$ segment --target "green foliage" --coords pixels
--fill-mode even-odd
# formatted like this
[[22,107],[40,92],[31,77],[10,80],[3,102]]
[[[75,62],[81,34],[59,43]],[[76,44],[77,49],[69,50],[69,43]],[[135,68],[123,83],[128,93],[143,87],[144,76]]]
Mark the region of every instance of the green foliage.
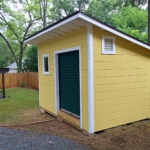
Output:
[[139,7],[144,5],[149,1],[147,0],[116,0],[118,1],[118,5],[125,7],[130,6],[135,7]]
[[112,14],[116,12],[118,9],[117,4],[119,3],[116,3],[116,0],[92,0],[92,1],[89,6],[87,10],[84,12],[94,18],[99,20],[103,22],[111,25],[112,24],[112,20],[111,18]]
[[27,57],[25,60],[24,64],[23,65],[24,70],[32,72],[38,72],[38,60],[37,51],[37,47],[35,46],[31,46],[33,47],[30,47],[26,53],[26,57]]
[[105,23],[114,27],[121,31],[147,43],[148,34],[147,32],[148,18],[148,14],[147,10],[141,9],[140,7],[145,4],[146,4],[147,0],[92,0],[88,8],[85,12],[86,13],[91,16]]
[[26,83],[27,82],[23,81],[20,83],[20,87],[26,87]]
[[112,20],[112,16],[113,14],[117,14],[118,11],[122,8],[129,7],[127,6],[134,7],[139,7],[146,4],[147,2],[147,0],[92,0],[89,6],[85,12],[87,14],[101,21],[110,25],[112,25],[113,21]]
[[8,47],[4,40],[0,37],[0,68],[6,67],[14,61]]
[[145,42],[147,42],[147,26],[148,22],[147,17],[147,11],[142,9],[140,9],[136,7],[132,7],[128,6],[120,9],[117,14],[113,14],[112,16],[113,26],[122,31],[132,36]]
[[133,28],[135,31],[136,29],[139,30],[142,34],[142,32],[146,32],[146,28],[148,23],[147,16],[147,11],[142,9],[139,9],[135,7],[132,7],[128,6],[130,7],[125,7],[120,9],[118,13],[112,16],[112,19],[115,27],[126,28]]
[[[9,1],[4,1],[1,3],[0,4],[1,8],[0,15],[0,27],[2,30],[0,31],[0,35],[5,41],[8,46],[17,65],[19,72],[22,70],[22,59],[27,46],[27,45],[28,44],[24,43],[25,37],[30,35],[31,33],[35,32],[35,25],[38,21],[40,27],[40,15],[39,11],[40,9],[38,5],[38,1],[36,0],[28,1],[30,0],[21,0],[23,1],[17,0],[7,0]],[[12,5],[11,6],[11,7],[8,6]]]
[[81,11],[83,12],[85,11],[87,6],[90,4],[90,0],[52,0],[52,3],[53,7],[51,8],[50,23],[56,22],[57,21],[77,11]]

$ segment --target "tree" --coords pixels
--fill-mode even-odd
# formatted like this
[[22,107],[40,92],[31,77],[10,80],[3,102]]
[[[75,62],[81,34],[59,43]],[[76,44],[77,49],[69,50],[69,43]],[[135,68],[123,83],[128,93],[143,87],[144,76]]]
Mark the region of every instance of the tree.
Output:
[[40,12],[41,17],[43,22],[43,28],[47,27],[46,26],[46,22],[47,23],[46,21],[47,17],[46,15],[47,7],[47,0],[39,0]]
[[123,8],[130,6],[133,7],[140,7],[146,4],[147,4],[148,0],[92,0],[89,6],[85,12],[87,14],[101,21],[110,25],[112,25],[113,21],[112,20],[112,16],[113,14],[117,14],[120,9]]
[[[25,37],[29,35],[29,33],[33,33],[33,25],[39,20],[39,16],[37,14],[36,10],[34,10],[35,6],[37,6],[37,2],[35,1],[23,0],[19,2],[18,0],[11,0],[7,1],[1,2],[0,19],[0,25],[3,30],[0,31],[0,37],[2,37],[5,41],[11,52],[12,56],[13,56],[18,68],[19,73],[20,72],[22,68],[22,62],[23,54],[26,49],[27,45],[28,44],[24,43]],[[9,7],[10,3],[13,7]],[[18,8],[17,6],[18,4],[19,6]]]
[[38,72],[38,60],[37,51],[37,47],[35,46],[31,46],[33,47],[30,47],[28,51],[26,53],[26,57],[25,61],[23,65],[24,70],[32,72]]
[[4,40],[0,37],[0,68],[4,68],[8,66],[8,65],[14,61],[12,57],[11,58],[11,54],[8,47],[7,46],[7,45]]
[[37,0],[39,4],[39,6],[37,6],[41,9],[39,11],[41,20],[42,20],[43,27],[44,29],[47,25],[48,21],[46,20],[50,19],[51,13],[51,9],[50,11],[52,4],[51,0]]
[[49,23],[52,23],[61,19],[64,17],[65,17],[77,11],[81,11],[84,12],[88,6],[90,2],[90,0],[52,0],[52,3],[53,7],[51,9],[51,13],[50,17],[51,17],[50,21],[52,21]]
[[87,10],[84,12],[94,18],[99,20],[105,23],[110,25],[112,24],[112,20],[111,18],[112,14],[117,12],[118,10],[118,4],[116,0],[92,0],[92,1],[89,6]]
[[130,35],[143,41],[147,43],[147,25],[148,23],[147,10],[136,8],[138,7],[133,7],[127,6],[129,7],[125,7],[121,8],[117,14],[115,14],[112,16],[113,26],[122,31]]
[[[148,19],[147,14],[147,10],[141,9],[140,7],[145,4],[146,4],[147,0],[92,0],[89,7],[88,8],[85,12],[89,15],[107,24],[112,26],[117,29],[122,31],[132,36],[145,42],[147,42],[147,35],[148,37],[147,30]],[[137,7],[132,7],[135,6]]]
[[117,0],[119,6],[127,7],[130,6],[134,7],[138,7],[138,8],[148,3],[148,0]]

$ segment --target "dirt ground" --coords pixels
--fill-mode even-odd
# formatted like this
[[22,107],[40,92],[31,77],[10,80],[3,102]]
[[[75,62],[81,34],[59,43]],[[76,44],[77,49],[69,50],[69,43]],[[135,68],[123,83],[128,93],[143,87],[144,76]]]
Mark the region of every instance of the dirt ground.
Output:
[[52,121],[40,124],[18,127],[13,127],[22,130],[26,130],[43,133],[56,135],[70,139],[80,144],[82,144],[94,150],[150,150],[150,120],[146,120],[133,123],[126,125],[113,128],[109,129],[96,133],[93,135],[88,135],[77,129],[62,121],[57,120],[56,118],[48,114],[43,114],[44,119],[52,119]]

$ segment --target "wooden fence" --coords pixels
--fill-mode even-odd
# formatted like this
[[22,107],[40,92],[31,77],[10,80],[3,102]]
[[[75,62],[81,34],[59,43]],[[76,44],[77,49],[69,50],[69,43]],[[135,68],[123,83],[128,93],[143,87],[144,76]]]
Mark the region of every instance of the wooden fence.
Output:
[[[6,73],[5,76],[5,88],[7,88],[20,87],[20,83],[22,82],[25,82],[27,87],[38,89],[39,88],[38,81],[38,73],[28,72],[24,73]],[[0,88],[2,88],[2,74],[0,74]]]

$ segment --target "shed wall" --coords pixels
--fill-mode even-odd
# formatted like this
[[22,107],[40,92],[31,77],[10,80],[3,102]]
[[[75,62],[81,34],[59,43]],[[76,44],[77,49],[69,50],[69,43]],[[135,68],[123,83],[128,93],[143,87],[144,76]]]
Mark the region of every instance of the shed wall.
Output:
[[[94,125],[95,129],[95,132],[101,130],[116,126],[143,119],[150,117],[150,101],[149,96],[150,90],[149,86],[150,66],[150,51],[128,41],[124,39],[110,33],[104,30],[101,30],[95,26],[93,30],[94,34],[94,88],[95,96],[94,94],[95,104],[94,117],[95,121]],[[106,55],[102,54],[102,35],[115,36],[116,38],[116,55]]]
[[[67,33],[64,35],[54,39],[55,40],[50,40],[46,42],[44,42],[38,45],[39,55],[38,53],[39,67],[39,73],[40,97],[40,107],[41,107],[52,113],[56,115],[57,111],[56,110],[55,91],[55,83],[54,64],[54,53],[55,51],[65,49],[74,47],[79,46],[81,46],[81,57],[82,65],[81,63],[82,73],[82,120],[82,125],[84,130],[88,130],[88,81],[88,74],[87,67],[88,69],[87,62],[87,30],[85,27],[81,27],[80,30],[73,30],[72,33]],[[42,55],[45,54],[49,54],[50,62],[49,64],[50,68],[50,75],[43,75],[42,68]]]

